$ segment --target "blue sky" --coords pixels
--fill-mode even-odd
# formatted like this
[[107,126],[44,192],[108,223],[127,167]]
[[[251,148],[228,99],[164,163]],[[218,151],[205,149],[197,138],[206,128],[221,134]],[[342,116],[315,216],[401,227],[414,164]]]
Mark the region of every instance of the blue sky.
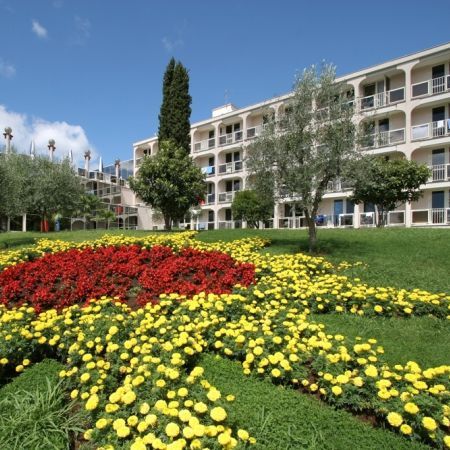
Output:
[[225,98],[241,107],[290,91],[296,71],[322,60],[334,63],[342,74],[449,41],[450,1],[379,1],[372,4],[360,1],[230,0],[226,2],[213,1],[87,0],[0,0],[0,128],[11,125],[15,132],[13,141],[19,149],[27,150],[31,138],[35,139],[37,148],[44,152],[47,138],[55,137],[58,154],[66,154],[71,147],[78,157],[88,146],[107,163],[117,158],[130,159],[132,154],[132,142],[153,136],[157,130],[163,72],[170,57],[175,55],[189,70],[193,101],[191,121],[210,118],[211,109],[225,103]]

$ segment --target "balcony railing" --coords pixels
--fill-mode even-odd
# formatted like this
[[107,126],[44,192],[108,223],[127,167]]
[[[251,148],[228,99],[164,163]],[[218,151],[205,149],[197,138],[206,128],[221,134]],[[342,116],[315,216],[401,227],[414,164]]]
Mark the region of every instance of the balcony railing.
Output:
[[215,147],[216,143],[216,142],[215,138],[210,138],[194,143],[194,153],[198,153],[201,152],[206,151]]
[[434,208],[432,209],[427,209],[411,210],[411,219],[412,225],[450,225],[450,208]]
[[434,165],[430,166],[430,167],[432,174],[429,181],[432,182],[446,181],[450,181],[450,164],[442,164],[438,165]]
[[360,98],[359,101],[359,106],[360,110],[366,110],[379,108],[391,105],[405,100],[405,87],[400,88],[391,90]]
[[197,223],[194,223],[194,225],[193,229],[198,231],[207,230],[213,230],[214,228],[214,222],[207,222],[201,221]]
[[374,148],[383,147],[387,146],[400,144],[405,142],[405,130],[404,128],[398,129],[380,132],[367,135],[363,144],[363,148]]
[[352,188],[351,183],[344,181],[339,180],[335,180],[328,183],[326,192],[327,191],[328,193],[341,192],[345,190],[351,190]]
[[241,161],[235,161],[230,163],[220,164],[219,167],[219,174],[223,174],[232,173],[243,170],[243,162]]
[[247,128],[246,133],[246,138],[248,139],[252,139],[259,136],[262,133],[263,127],[262,125],[258,125],[258,126]]
[[137,158],[135,161],[135,166],[138,167],[141,165],[144,158],[140,157],[142,158]]
[[411,129],[411,139],[414,140],[430,139],[448,136],[450,133],[450,119],[446,119],[424,124],[413,126]]
[[242,228],[242,222],[240,221],[219,221],[218,225],[219,229],[227,229]]
[[412,98],[435,95],[440,94],[449,90],[450,90],[450,75],[440,77],[413,84],[411,87],[412,92],[411,93]]
[[202,173],[206,175],[207,177],[214,176],[215,174],[215,166],[205,166],[201,168]]
[[211,194],[207,194],[205,203],[206,205],[210,205],[215,204],[215,194],[213,193]]
[[234,143],[241,142],[243,139],[243,131],[235,131],[235,132],[227,134],[221,135],[219,137],[219,146],[229,145]]
[[218,202],[221,203],[228,203],[233,201],[235,194],[236,191],[226,191],[228,192],[223,192],[218,194]]

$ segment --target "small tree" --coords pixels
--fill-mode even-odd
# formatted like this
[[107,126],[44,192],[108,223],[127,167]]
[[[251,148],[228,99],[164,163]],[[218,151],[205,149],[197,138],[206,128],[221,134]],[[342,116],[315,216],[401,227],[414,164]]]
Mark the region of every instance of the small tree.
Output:
[[84,219],[84,227],[86,230],[86,224],[91,221],[94,220],[96,211],[100,209],[102,205],[100,198],[93,194],[87,193],[81,195],[76,209],[76,214],[82,216]]
[[189,93],[189,75],[187,69],[183,66],[181,62],[177,62],[172,57],[166,69],[163,80],[163,98],[160,111],[159,120],[159,127],[158,138],[160,142],[167,140],[173,140],[176,144],[184,149],[187,154],[190,150],[190,125],[191,105],[192,99]]
[[387,213],[405,203],[418,200],[423,194],[419,187],[427,182],[431,174],[430,170],[424,165],[420,165],[413,161],[409,161],[405,159],[397,160],[387,160],[383,158],[371,156],[367,156],[360,161],[355,165],[349,176],[353,179],[353,193],[352,200],[356,203],[371,203],[375,206],[376,212],[376,224],[380,227],[386,225]]
[[130,187],[142,200],[153,208],[162,212],[165,224],[165,229],[170,230],[172,221],[181,219],[188,211],[190,207],[198,205],[204,197],[206,189],[205,176],[192,160],[185,150],[172,141],[161,141],[158,153],[151,157],[145,157],[136,176],[130,179]]
[[330,65],[324,65],[320,73],[314,66],[305,70],[295,83],[294,92],[284,115],[279,121],[271,120],[263,133],[248,149],[247,167],[255,176],[255,188],[259,191],[273,193],[275,199],[285,198],[294,200],[303,211],[308,229],[310,251],[315,251],[317,242],[316,229],[316,217],[320,203],[329,183],[339,177],[348,163],[357,158],[358,153],[355,148],[355,127],[352,120],[353,108],[348,105],[344,86],[335,80],[335,68]]
[[259,228],[259,222],[269,220],[273,214],[274,206],[273,197],[264,196],[253,190],[245,190],[236,193],[232,205],[232,212],[234,219],[246,221],[250,228]]

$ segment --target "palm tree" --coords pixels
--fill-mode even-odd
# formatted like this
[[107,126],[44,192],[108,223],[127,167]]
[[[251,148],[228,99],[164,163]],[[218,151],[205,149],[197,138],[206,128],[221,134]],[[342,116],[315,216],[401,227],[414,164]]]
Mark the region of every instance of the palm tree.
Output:
[[80,200],[80,204],[77,210],[77,215],[84,217],[84,226],[86,230],[86,223],[92,220],[94,216],[95,211],[101,207],[102,203],[100,199],[96,195],[90,194],[83,194]]
[[108,209],[101,209],[98,213],[96,217],[96,220],[106,221],[106,228],[108,231],[110,223],[110,222],[116,220],[116,216],[114,212]]

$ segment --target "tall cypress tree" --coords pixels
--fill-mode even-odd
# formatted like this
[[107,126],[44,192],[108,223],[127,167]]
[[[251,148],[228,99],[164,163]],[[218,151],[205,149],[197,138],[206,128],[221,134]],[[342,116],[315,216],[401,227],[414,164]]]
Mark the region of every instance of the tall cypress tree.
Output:
[[187,69],[179,62],[177,62],[172,58],[167,66],[163,82],[163,101],[161,107],[161,112],[159,118],[160,123],[158,136],[160,141],[171,139],[188,153],[190,148],[190,125],[191,105],[192,99],[189,93],[189,77]]
[[176,64],[176,60],[172,57],[167,66],[164,74],[163,81],[163,97],[159,117],[159,124],[158,137],[160,141],[166,140],[170,138],[170,131],[172,127],[171,118],[171,104],[172,98],[171,94],[174,71]]

